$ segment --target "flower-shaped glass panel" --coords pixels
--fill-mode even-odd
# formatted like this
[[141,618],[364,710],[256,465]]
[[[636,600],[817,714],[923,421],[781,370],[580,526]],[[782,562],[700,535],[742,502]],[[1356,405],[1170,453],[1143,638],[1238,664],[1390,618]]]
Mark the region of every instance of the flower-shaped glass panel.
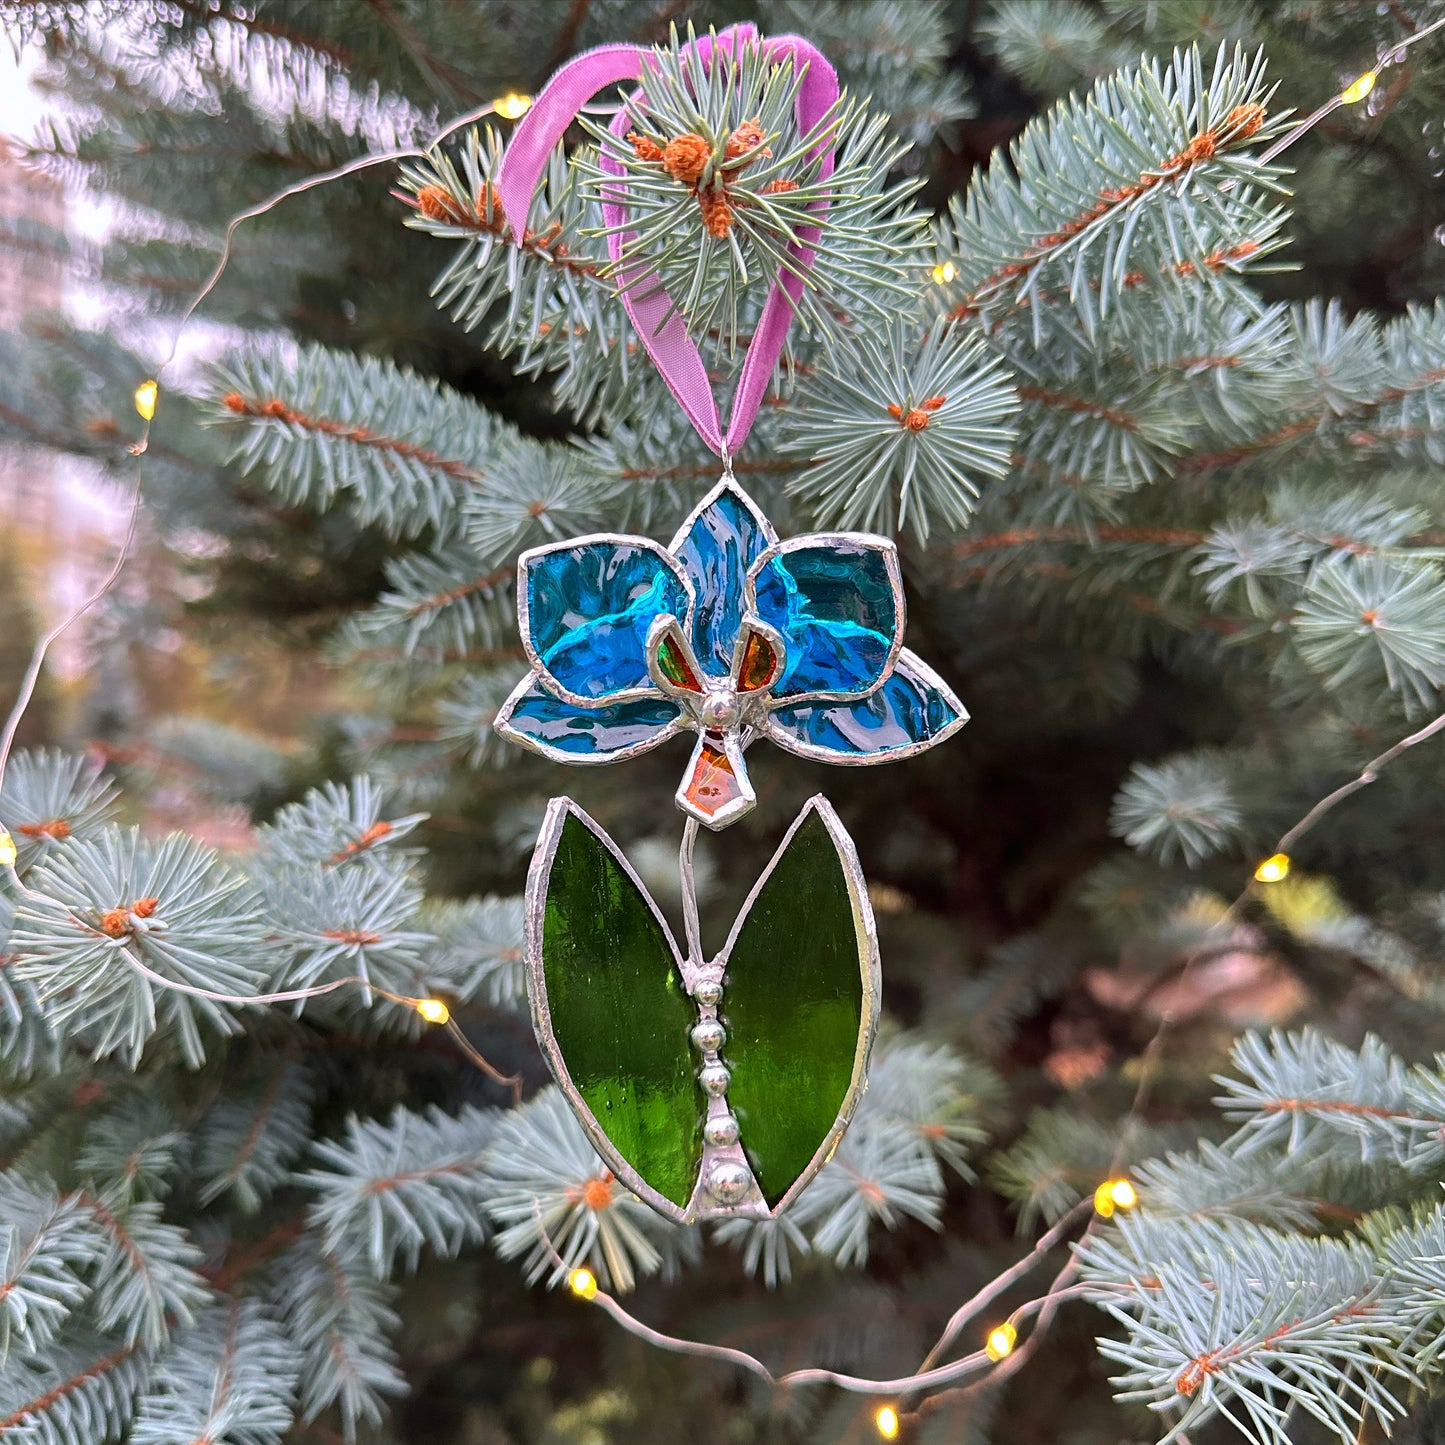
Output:
[[807,759],[854,765],[894,760],[932,746],[963,725],[968,716],[946,683],[903,646],[904,602],[896,547],[889,539],[859,534],[812,534],[780,543],[767,520],[732,479],[725,479],[697,508],[666,550],[642,537],[597,536],[529,551],[519,561],[519,621],[532,669],[501,710],[494,725],[503,735],[557,761],[596,765],[635,756],[684,729],[698,736],[678,797],[679,807],[709,827],[724,827],[755,804],[743,754],[761,736]]

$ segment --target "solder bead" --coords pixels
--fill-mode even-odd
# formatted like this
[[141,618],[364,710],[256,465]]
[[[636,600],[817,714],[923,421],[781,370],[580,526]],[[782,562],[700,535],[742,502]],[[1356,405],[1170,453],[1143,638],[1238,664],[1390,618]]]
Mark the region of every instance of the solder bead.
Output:
[[699,982],[693,990],[692,996],[701,1005],[705,1007],[714,1007],[720,1002],[723,990],[720,980],[708,979]]
[[739,1124],[737,1118],[730,1113],[708,1119],[704,1126],[704,1136],[707,1143],[717,1147],[726,1147],[735,1144],[739,1137]]
[[714,1052],[722,1046],[726,1036],[725,1031],[720,1023],[715,1019],[703,1019],[692,1027],[690,1036],[694,1045],[702,1052]]
[[699,1077],[700,1083],[707,1094],[713,1097],[720,1097],[725,1094],[730,1082],[730,1074],[727,1068],[720,1063],[708,1063],[700,1070]]
[[724,730],[734,727],[738,723],[740,714],[740,702],[735,692],[729,690],[710,693],[704,698],[699,707],[699,717],[705,727],[716,730]]
[[715,1199],[724,1204],[734,1204],[741,1200],[747,1192],[751,1181],[749,1171],[741,1164],[724,1161],[714,1166],[708,1175],[708,1188]]

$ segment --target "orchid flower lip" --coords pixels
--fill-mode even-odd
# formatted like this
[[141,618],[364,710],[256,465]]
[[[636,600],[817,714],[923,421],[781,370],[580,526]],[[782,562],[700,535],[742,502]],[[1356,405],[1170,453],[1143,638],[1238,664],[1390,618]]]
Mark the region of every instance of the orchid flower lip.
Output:
[[[719,733],[699,728],[697,741],[675,798],[680,810],[712,830],[722,829],[756,805],[756,794],[742,759],[745,743],[735,728]],[[698,776],[700,764],[707,749],[722,752],[738,790],[733,799],[711,812],[698,805],[691,796],[691,786]]]

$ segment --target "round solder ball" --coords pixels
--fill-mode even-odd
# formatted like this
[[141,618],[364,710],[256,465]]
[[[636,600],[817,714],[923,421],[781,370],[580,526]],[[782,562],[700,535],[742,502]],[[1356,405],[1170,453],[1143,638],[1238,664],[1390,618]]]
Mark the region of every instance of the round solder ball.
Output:
[[704,1019],[695,1024],[691,1030],[690,1036],[694,1045],[702,1052],[714,1052],[720,1048],[725,1040],[726,1034],[722,1024],[715,1019]]
[[708,1188],[713,1197],[721,1203],[727,1205],[738,1203],[747,1192],[752,1179],[746,1166],[731,1162],[721,1162],[713,1167],[708,1176]]

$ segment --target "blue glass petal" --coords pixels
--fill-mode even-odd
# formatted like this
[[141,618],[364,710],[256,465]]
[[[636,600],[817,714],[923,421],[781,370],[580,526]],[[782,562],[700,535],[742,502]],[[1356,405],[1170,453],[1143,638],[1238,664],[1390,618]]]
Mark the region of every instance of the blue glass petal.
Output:
[[731,668],[734,647],[741,625],[745,579],[753,563],[773,541],[765,522],[736,487],[722,487],[713,499],[702,507],[686,532],[674,546],[692,584],[696,606],[692,630],[693,648],[704,670],[715,676],[726,676]]
[[557,699],[536,679],[504,708],[495,725],[499,730],[561,762],[599,763],[610,761],[627,749],[629,756],[664,740],[681,713],[678,704],[662,696],[585,708]]
[[840,537],[779,552],[764,563],[755,580],[757,614],[782,634],[787,648],[784,670],[772,692],[784,697],[816,693],[860,695],[874,688],[885,674],[896,638],[902,631],[903,619],[895,550],[883,542],[845,540]]
[[524,560],[530,652],[563,692],[581,700],[605,700],[627,690],[651,687],[645,651],[649,626],[662,612],[685,618],[689,601],[684,583],[664,551],[643,538],[620,541],[595,541],[549,550]]
[[801,703],[784,705],[771,712],[769,733],[775,743],[790,751],[822,761],[858,763],[889,760],[903,750],[920,751],[944,739],[968,719],[959,701],[934,673],[906,650],[883,686],[865,699],[847,703]]

